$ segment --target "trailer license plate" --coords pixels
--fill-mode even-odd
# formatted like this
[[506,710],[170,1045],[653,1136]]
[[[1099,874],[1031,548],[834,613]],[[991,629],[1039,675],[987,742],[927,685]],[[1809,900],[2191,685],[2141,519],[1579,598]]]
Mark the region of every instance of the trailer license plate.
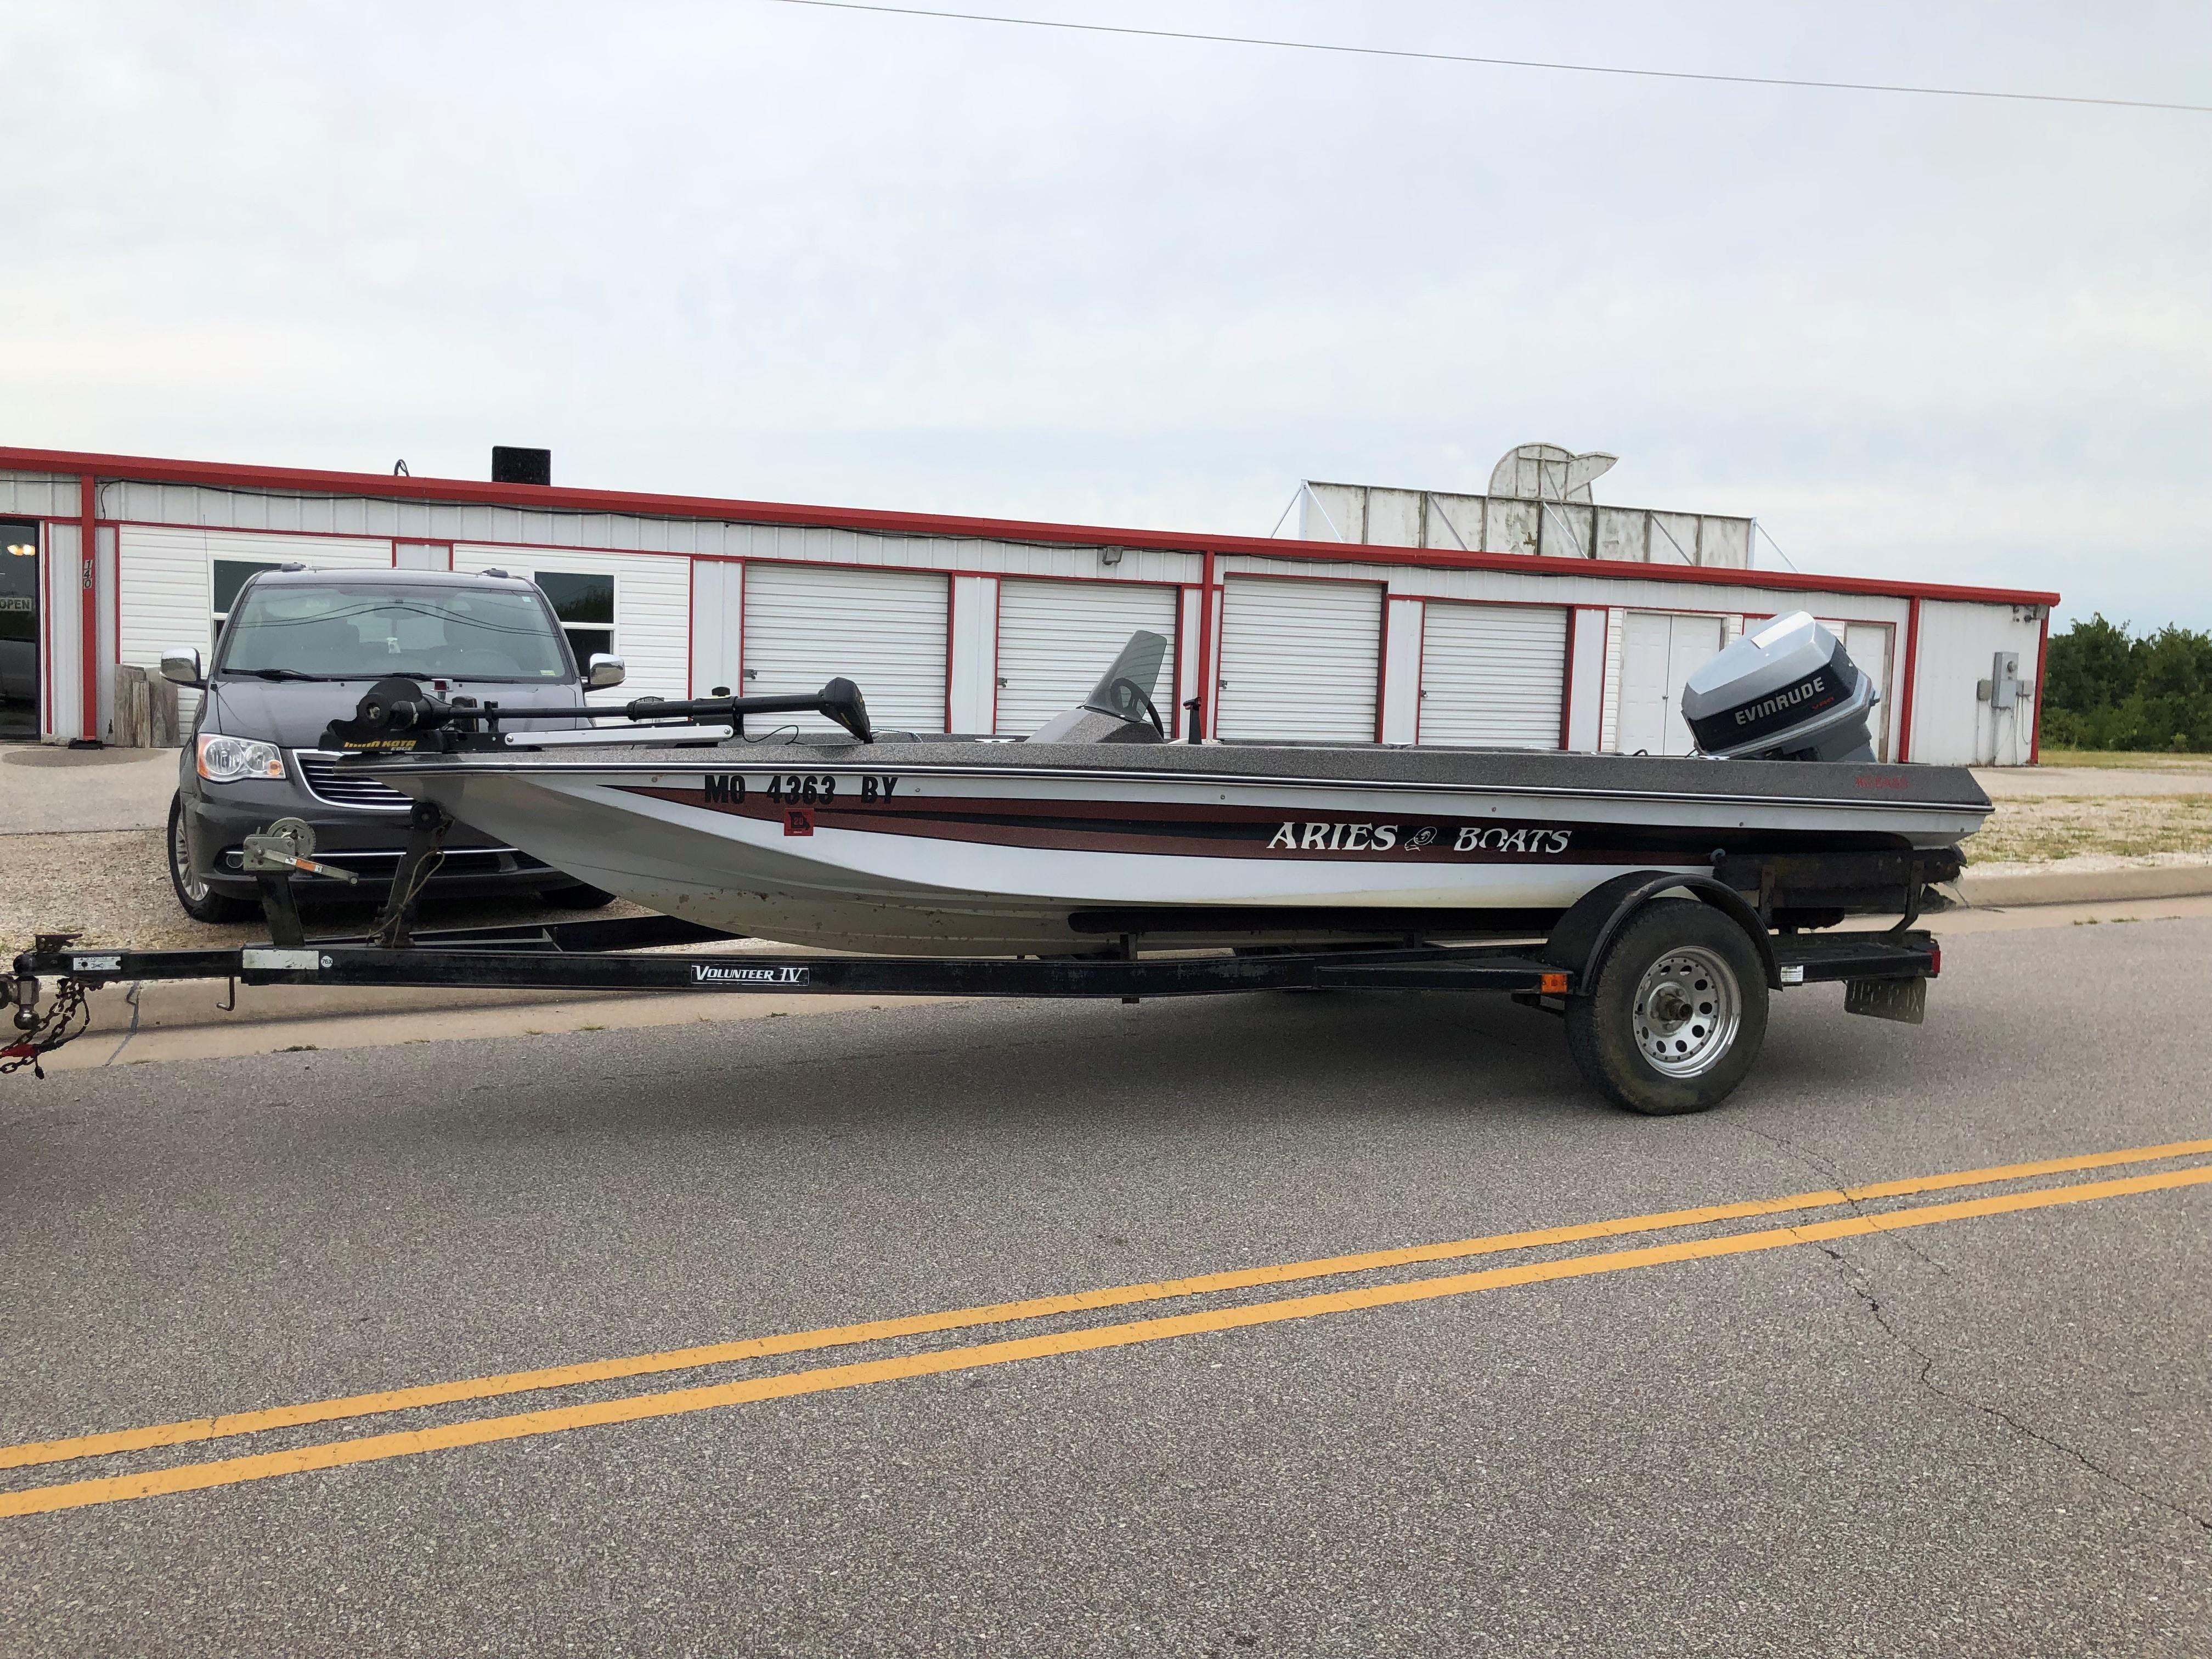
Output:
[[1927,995],[1927,981],[1918,977],[1905,980],[1852,979],[1847,981],[1845,1008],[1847,1012],[1913,1024],[1924,1023]]

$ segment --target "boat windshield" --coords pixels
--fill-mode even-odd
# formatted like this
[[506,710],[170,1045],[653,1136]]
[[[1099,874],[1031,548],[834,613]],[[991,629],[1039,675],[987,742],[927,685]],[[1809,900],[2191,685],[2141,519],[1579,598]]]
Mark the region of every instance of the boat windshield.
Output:
[[1135,723],[1149,719],[1146,710],[1156,695],[1157,684],[1168,647],[1166,638],[1146,630],[1136,630],[1099,683],[1085,701],[1084,707]]
[[405,586],[365,581],[304,584],[252,583],[222,628],[218,675],[272,678],[374,679],[389,676],[533,683],[566,679],[570,674],[568,656],[548,608],[533,591],[471,587]]

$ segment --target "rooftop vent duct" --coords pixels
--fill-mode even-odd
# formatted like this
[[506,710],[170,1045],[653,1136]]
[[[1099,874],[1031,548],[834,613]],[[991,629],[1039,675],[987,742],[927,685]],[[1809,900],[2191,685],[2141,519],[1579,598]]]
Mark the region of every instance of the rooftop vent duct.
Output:
[[550,449],[494,446],[492,452],[492,483],[547,486],[550,484]]

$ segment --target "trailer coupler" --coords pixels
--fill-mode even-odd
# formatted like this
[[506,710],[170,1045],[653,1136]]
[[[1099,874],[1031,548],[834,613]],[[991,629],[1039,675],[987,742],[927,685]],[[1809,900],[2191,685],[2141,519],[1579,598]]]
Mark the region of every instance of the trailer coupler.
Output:
[[[52,1009],[43,1015],[38,1011],[42,986],[35,974],[18,973],[0,976],[0,987],[12,1009],[11,1023],[16,1038],[0,1050],[0,1076],[29,1066],[36,1078],[44,1079],[42,1059],[84,1032],[91,1020],[84,986],[68,977],[58,981]],[[37,935],[33,953],[42,955],[62,950],[75,938],[74,934]]]

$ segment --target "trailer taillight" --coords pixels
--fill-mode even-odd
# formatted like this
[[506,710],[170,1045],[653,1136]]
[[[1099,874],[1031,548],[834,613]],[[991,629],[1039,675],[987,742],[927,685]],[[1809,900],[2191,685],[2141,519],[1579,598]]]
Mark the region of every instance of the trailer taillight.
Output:
[[1928,978],[1938,977],[1942,970],[1942,952],[1940,944],[1931,943],[1929,956]]

